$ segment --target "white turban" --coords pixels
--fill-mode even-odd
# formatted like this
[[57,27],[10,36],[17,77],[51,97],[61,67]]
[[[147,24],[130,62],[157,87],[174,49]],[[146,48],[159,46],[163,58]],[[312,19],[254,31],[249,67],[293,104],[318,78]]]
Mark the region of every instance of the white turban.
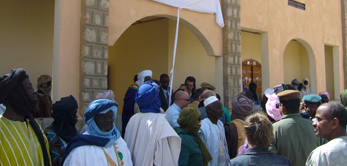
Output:
[[204,105],[205,107],[216,101],[219,101],[217,97],[216,96],[212,96],[204,100]]
[[112,90],[105,90],[107,91],[103,91],[99,93],[98,93],[94,100],[103,99],[108,99],[114,101],[115,101],[114,97],[115,98],[114,94]]
[[145,77],[149,76],[150,77],[152,78],[152,71],[150,70],[145,70],[139,73],[138,74],[138,78],[137,76],[138,79],[135,83],[140,87],[144,82]]

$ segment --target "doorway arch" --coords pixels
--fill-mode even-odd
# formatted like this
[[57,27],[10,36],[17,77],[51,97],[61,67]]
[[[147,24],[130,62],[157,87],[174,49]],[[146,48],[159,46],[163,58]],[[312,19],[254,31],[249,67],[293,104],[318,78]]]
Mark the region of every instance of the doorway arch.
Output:
[[287,83],[291,83],[291,79],[292,80],[296,78],[301,82],[303,79],[308,78],[309,80],[309,85],[311,89],[311,93],[316,94],[317,94],[317,87],[316,66],[316,62],[314,53],[312,47],[305,41],[301,39],[297,38],[295,38],[288,42],[288,43],[285,49],[283,60],[284,82]]
[[[151,16],[143,18],[134,22],[113,45],[108,47],[108,61],[109,71],[108,75],[109,85],[109,89],[115,91],[116,99],[119,103],[119,108],[122,109],[124,95],[127,88],[132,82],[134,75],[144,70],[152,70],[153,74],[152,78],[159,80],[160,74],[168,74],[171,79],[170,71],[172,67],[172,58],[174,38],[176,25],[176,21],[166,17]],[[217,59],[222,57],[209,56],[204,45],[192,31],[181,22],[178,40],[176,62],[173,90],[175,91],[185,80],[186,76],[194,76],[197,80],[196,84],[199,89],[202,82],[207,82],[223,91],[217,84],[217,78],[220,78],[216,75],[217,65]],[[222,68],[219,73],[222,79]]]
[[[150,1],[126,0],[128,1],[110,1],[109,22],[109,46],[113,46],[120,36],[135,22],[144,18],[149,17],[163,17],[175,20],[177,19],[177,12],[178,8],[156,2]],[[223,42],[220,38],[215,36],[222,36],[222,29],[215,21],[215,16],[212,14],[195,12],[190,10],[182,9],[180,15],[180,23],[187,27],[191,32],[193,32],[203,45],[208,55],[215,56],[223,56]]]

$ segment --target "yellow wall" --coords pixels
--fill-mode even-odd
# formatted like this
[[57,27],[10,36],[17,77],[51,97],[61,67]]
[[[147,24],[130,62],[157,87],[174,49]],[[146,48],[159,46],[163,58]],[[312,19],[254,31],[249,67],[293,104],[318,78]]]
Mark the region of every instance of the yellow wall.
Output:
[[335,99],[334,86],[334,75],[333,58],[333,48],[330,46],[326,46],[325,44],[325,58],[326,76],[326,90],[330,95],[330,99],[333,100]]
[[[299,44],[300,62],[300,70],[301,68],[300,74],[300,78],[297,79],[301,82],[304,80],[302,79],[308,78],[309,80],[309,85],[311,88],[311,81],[309,65],[310,65],[308,53],[306,49],[301,43],[297,42]],[[284,62],[286,62],[285,60]]]
[[301,83],[303,79],[307,77],[309,79],[310,79],[309,74],[309,64],[307,52],[304,46],[300,43],[296,41],[292,41],[290,42],[289,42],[285,50],[284,55],[284,64],[283,68],[284,72],[284,83],[289,85],[294,78],[298,79]]
[[144,70],[152,70],[154,79],[159,79],[160,75],[164,73],[168,73],[167,67],[168,63],[168,19],[160,19],[162,20],[148,22],[140,24],[133,25],[128,28],[117,41],[114,46],[109,47],[108,66],[109,64],[109,89],[113,90],[115,94],[115,99],[119,106],[118,114],[122,113],[124,95],[127,89],[133,82],[133,76]]
[[243,61],[247,59],[253,59],[261,63],[261,35],[242,31],[241,34],[241,36],[242,60]]
[[284,62],[283,66],[284,74],[284,83],[287,84],[291,83],[292,80],[296,78],[300,81],[301,81],[301,75],[300,70],[301,72],[300,65],[300,47],[299,45],[300,43],[294,41],[290,41],[292,42],[289,42],[285,50],[284,55]]
[[[342,25],[341,18],[341,1],[315,0],[305,0],[306,10],[302,10],[289,6],[287,0],[278,0],[274,1],[264,0],[242,0],[241,3],[241,29],[250,29],[259,32],[263,32],[267,33],[268,43],[265,43],[268,49],[268,52],[266,56],[269,56],[269,77],[270,87],[271,87],[284,82],[284,71],[283,66],[285,61],[284,53],[288,43],[294,39],[300,39],[306,42],[312,50],[307,50],[310,58],[315,62],[315,66],[310,70],[311,77],[316,75],[316,80],[310,80],[316,83],[312,89],[314,93],[325,90],[325,69],[320,66],[325,66],[324,57],[324,44],[327,44],[337,46],[339,63],[339,71],[334,73],[336,73],[338,78],[343,78],[343,69],[342,64],[343,60],[342,51],[342,33],[341,29]],[[339,89],[340,91],[344,89],[344,79],[339,79]]]
[[27,71],[34,88],[37,89],[37,79],[40,75],[45,74],[52,76],[53,42],[54,1],[38,1],[16,0],[5,0],[0,2],[0,57],[1,61],[0,70],[0,75],[10,72],[12,68],[23,68]]
[[[202,82],[207,82],[216,87],[215,74],[215,57],[211,56],[208,56],[203,46],[199,41],[195,35],[186,27],[181,24],[179,30],[177,49],[174,76],[173,89],[179,89],[180,84],[184,83],[187,76],[194,76],[196,79],[196,85],[199,89]],[[168,56],[169,62],[168,71],[171,71],[172,67],[172,61],[174,44],[175,36],[176,25],[176,21],[170,20],[169,23],[169,48],[168,52],[169,58]]]

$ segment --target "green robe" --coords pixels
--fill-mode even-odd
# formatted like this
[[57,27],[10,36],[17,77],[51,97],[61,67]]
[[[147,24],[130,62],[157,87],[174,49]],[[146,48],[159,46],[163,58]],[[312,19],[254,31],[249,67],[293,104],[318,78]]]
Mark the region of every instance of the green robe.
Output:
[[190,166],[192,165],[197,166],[201,166],[205,165],[203,163],[202,153],[201,151],[197,140],[193,134],[193,133],[187,130],[177,127],[178,128],[174,128],[177,133],[180,137],[182,141],[181,142],[181,149],[179,159],[179,163],[178,161],[179,166]]
[[284,156],[288,158],[293,166],[304,166],[307,158],[312,151],[317,147],[327,142],[325,140],[315,136],[314,128],[312,125],[312,121],[302,118],[298,112],[293,114],[288,114],[283,116],[282,120],[279,121],[273,124],[273,129],[274,137],[269,148],[270,151],[276,154]]

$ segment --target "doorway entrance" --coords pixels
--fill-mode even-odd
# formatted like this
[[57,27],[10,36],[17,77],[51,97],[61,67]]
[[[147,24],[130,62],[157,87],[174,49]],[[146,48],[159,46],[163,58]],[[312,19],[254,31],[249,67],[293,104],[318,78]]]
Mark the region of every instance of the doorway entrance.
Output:
[[261,64],[257,61],[253,59],[247,59],[242,62],[242,70],[243,84],[248,90],[249,88],[249,84],[251,83],[255,83],[257,86],[256,92],[260,101],[262,101],[262,77]]

